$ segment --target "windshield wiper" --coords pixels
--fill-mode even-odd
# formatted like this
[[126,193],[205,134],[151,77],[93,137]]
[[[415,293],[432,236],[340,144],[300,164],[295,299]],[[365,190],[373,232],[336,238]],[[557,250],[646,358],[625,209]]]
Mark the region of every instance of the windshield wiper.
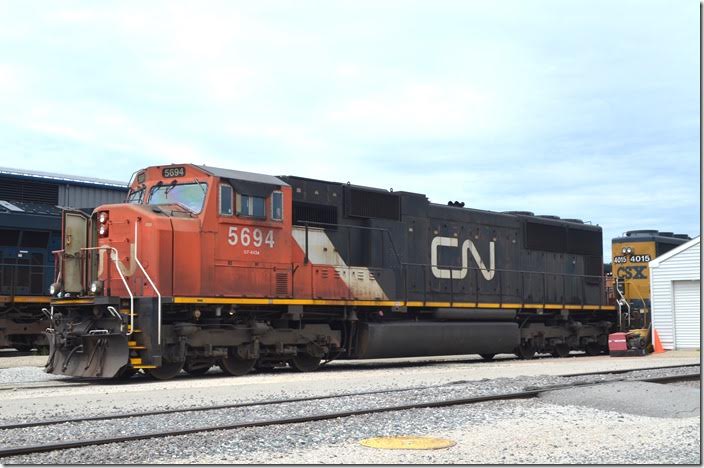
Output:
[[166,198],[168,198],[168,194],[176,185],[178,180],[174,179],[165,190],[164,194]]
[[[200,187],[204,194],[206,194],[207,185],[203,183],[202,183],[196,178],[194,178],[194,180],[198,185]],[[203,186],[204,184],[206,187],[205,189]]]

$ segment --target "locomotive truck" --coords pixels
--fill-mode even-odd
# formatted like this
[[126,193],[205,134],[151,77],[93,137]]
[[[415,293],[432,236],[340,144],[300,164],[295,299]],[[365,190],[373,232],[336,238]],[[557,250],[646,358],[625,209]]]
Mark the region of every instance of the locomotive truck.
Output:
[[495,212],[463,207],[462,203],[432,204],[425,195],[291,176],[274,176],[189,164],[149,167],[134,174],[126,203],[99,206],[91,213],[63,211],[62,248],[56,253],[59,270],[51,289],[48,373],[105,378],[129,376],[141,369],[156,379],[168,379],[183,370],[196,375],[217,364],[228,375],[242,375],[257,367],[288,365],[299,371],[314,371],[322,362],[337,359],[476,354],[490,360],[496,353],[514,353],[526,359],[541,351],[563,356],[576,349],[595,355],[607,350],[607,337],[618,317],[614,306],[606,302],[602,273],[602,229],[579,220],[535,215],[528,212]]

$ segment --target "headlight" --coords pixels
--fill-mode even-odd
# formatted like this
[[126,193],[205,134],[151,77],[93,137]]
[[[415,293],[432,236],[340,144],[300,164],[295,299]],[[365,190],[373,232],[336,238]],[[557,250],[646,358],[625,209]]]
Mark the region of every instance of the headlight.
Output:
[[622,254],[626,254],[626,249],[624,246],[622,249]]
[[102,212],[100,212],[98,216],[98,221],[103,224],[108,220],[108,213],[104,211]]
[[626,250],[627,255],[628,254],[631,254],[633,251],[634,250],[630,247],[629,246]]
[[60,292],[61,288],[61,284],[59,283],[52,283],[49,288],[49,292],[51,296],[55,295]]
[[108,226],[105,224],[100,224],[98,231],[99,236],[102,237],[107,237],[109,231],[108,230]]
[[102,293],[103,287],[103,281],[99,280],[98,280],[91,282],[90,290],[92,294],[96,295]]

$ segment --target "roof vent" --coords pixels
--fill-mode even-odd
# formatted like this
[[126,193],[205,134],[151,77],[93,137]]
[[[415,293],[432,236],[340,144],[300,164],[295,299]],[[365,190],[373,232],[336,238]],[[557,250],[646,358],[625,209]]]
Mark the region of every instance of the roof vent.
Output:
[[580,219],[572,218],[564,218],[563,220],[567,222],[579,224],[584,224],[584,221]]
[[659,232],[659,236],[668,237],[673,237],[674,235],[674,233],[672,232]]
[[689,235],[685,234],[674,234],[673,236],[674,238],[690,240],[691,239]]
[[562,219],[558,216],[552,215],[538,215],[537,217],[548,219],[558,220]]

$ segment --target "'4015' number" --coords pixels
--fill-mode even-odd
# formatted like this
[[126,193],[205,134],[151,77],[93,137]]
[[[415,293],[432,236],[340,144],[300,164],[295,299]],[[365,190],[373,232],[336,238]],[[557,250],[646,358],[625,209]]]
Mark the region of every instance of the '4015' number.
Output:
[[266,230],[265,234],[261,229],[257,228],[251,229],[249,227],[245,227],[240,230],[238,226],[230,226],[228,233],[228,243],[233,246],[238,245],[259,247],[265,244],[270,248],[273,248],[275,244],[273,232],[272,230]]

